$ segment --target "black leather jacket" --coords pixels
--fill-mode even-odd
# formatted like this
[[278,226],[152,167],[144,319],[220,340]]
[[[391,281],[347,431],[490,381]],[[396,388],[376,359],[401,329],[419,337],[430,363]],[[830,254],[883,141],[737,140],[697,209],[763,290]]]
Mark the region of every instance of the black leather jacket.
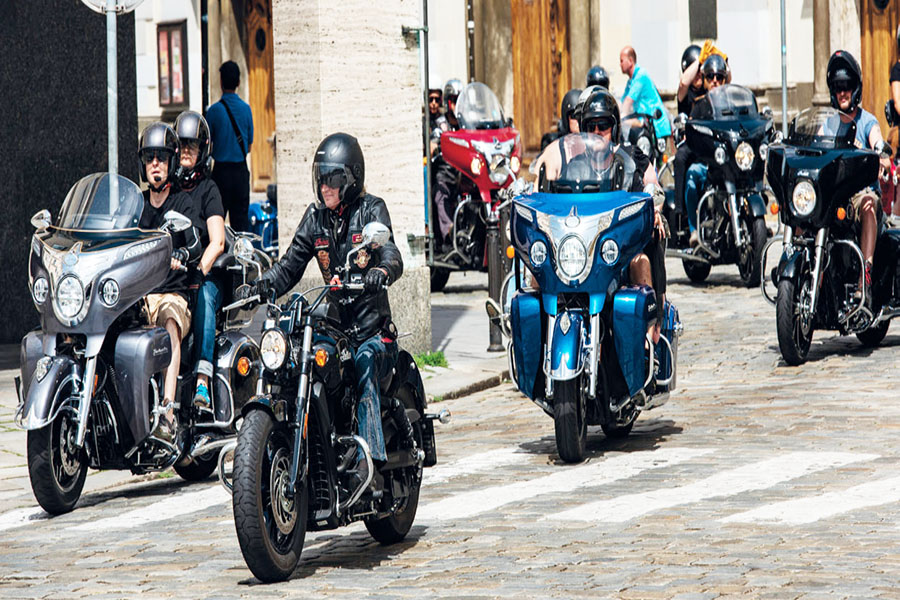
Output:
[[[368,223],[377,221],[391,228],[391,220],[384,200],[366,193],[360,198],[345,207],[340,215],[324,207],[310,205],[297,228],[290,246],[283,256],[260,279],[268,282],[280,297],[300,280],[309,261],[315,257],[326,284],[336,274],[344,281],[363,278],[370,269],[378,267],[387,271],[389,285],[399,278],[403,271],[402,256],[391,235],[391,241],[372,252],[363,249],[350,261],[350,274],[342,273],[348,252],[361,241],[362,228]],[[352,294],[329,292],[329,300],[338,306],[344,330],[356,346],[379,332],[394,339],[396,335],[392,320],[387,290],[374,293],[365,292]],[[356,299],[348,303],[340,302],[352,297]]]

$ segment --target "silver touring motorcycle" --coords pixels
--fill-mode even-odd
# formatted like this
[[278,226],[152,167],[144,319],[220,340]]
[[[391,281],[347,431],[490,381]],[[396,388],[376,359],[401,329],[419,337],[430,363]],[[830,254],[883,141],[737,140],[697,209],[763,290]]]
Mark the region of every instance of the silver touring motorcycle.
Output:
[[[25,335],[21,345],[21,378],[16,380],[19,402],[15,421],[27,431],[27,461],[33,492],[40,505],[52,515],[71,511],[80,497],[88,468],[130,470],[136,474],[173,467],[185,480],[207,477],[216,468],[218,451],[235,436],[235,417],[256,388],[258,347],[251,338],[234,330],[218,334],[215,347],[214,409],[203,412],[192,405],[193,385],[181,385],[176,406],[180,427],[174,443],[157,436],[164,371],[171,360],[170,337],[164,328],[148,326],[143,297],[164,281],[170,268],[173,237],[191,226],[189,218],[170,210],[160,231],[138,229],[144,201],[137,185],[123,177],[99,173],[82,178],[70,190],[54,225],[47,209],[31,218],[37,230],[32,239],[29,266],[29,287],[40,318],[40,329]],[[215,266],[241,283],[263,268],[248,240],[234,238]],[[190,360],[190,336],[182,346],[182,356]],[[182,364],[181,373],[190,379],[190,366]],[[234,314],[231,321],[246,320],[247,314]]]

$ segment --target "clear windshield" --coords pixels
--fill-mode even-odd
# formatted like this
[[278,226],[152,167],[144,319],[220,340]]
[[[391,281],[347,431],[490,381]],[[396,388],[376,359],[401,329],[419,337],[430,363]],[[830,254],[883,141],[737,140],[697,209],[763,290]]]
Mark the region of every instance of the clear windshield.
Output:
[[69,191],[61,209],[58,220],[58,227],[67,229],[89,231],[121,230],[138,227],[143,207],[143,198],[140,190],[135,183],[119,175],[114,178],[111,186],[108,173],[96,173],[80,179]]
[[586,133],[568,134],[559,141],[548,146],[536,162],[538,173],[543,167],[542,190],[554,193],[599,193],[627,189],[633,175],[634,165],[630,158],[622,152],[618,152],[608,139],[595,134]]
[[490,88],[481,82],[474,82],[467,85],[460,94],[457,101],[456,110],[457,118],[462,129],[500,129],[506,127],[503,109],[497,98]]
[[710,90],[705,99],[698,101],[698,105],[691,117],[707,120],[735,120],[754,119],[759,117],[758,107],[754,94],[748,89],[739,85],[727,84]]
[[817,107],[804,110],[792,121],[786,143],[796,146],[829,149],[854,147],[856,132],[856,124],[850,116],[830,107]]

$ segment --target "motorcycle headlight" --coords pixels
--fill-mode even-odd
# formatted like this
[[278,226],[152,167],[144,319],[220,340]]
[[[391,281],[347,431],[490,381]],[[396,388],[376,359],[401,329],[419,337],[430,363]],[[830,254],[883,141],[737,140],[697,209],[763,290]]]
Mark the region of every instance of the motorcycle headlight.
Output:
[[735,152],[735,159],[739,168],[744,171],[750,170],[753,164],[754,152],[749,143],[745,142],[741,142],[738,146]]
[[33,284],[32,290],[34,301],[38,304],[43,304],[46,300],[49,290],[49,285],[47,279],[43,277],[38,277]]
[[78,315],[84,304],[84,289],[82,284],[76,276],[72,275],[67,275],[61,279],[57,287],[56,296],[56,300],[59,312],[65,319],[71,319]]
[[470,169],[474,175],[478,176],[481,172],[482,168],[482,161],[478,156],[472,159],[470,165]]
[[543,241],[538,240],[531,246],[529,254],[532,263],[535,267],[539,267],[545,262],[547,255],[547,248]]
[[101,292],[100,297],[102,302],[107,306],[112,307],[118,302],[119,296],[119,287],[116,281],[112,279],[106,279],[101,285]]
[[768,144],[764,143],[761,143],[759,147],[759,155],[760,159],[764,161],[768,159],[767,158],[769,148]]
[[277,371],[283,364],[287,353],[288,343],[286,335],[279,329],[270,329],[265,331],[261,339],[260,348],[260,353],[263,364],[265,368],[271,371]]
[[719,145],[714,152],[714,158],[717,163],[721,165],[725,164],[727,160],[727,156],[725,150]]
[[586,265],[586,250],[584,244],[579,237],[573,235],[568,237],[560,244],[558,252],[558,263],[560,268],[565,275],[571,278],[576,278],[582,273]]
[[516,174],[519,172],[521,164],[518,156],[513,156],[510,160],[510,167],[513,173]]
[[612,265],[616,262],[619,254],[619,249],[617,243],[611,239],[604,242],[601,247],[601,255],[603,259],[607,264]]
[[666,148],[666,140],[663,138],[661,138],[657,140],[657,151],[661,154],[665,152]]
[[807,216],[811,214],[815,208],[816,204],[816,192],[814,187],[809,181],[803,180],[798,183],[794,188],[792,196],[792,202],[794,210],[799,216]]
[[637,146],[645,156],[650,156],[651,146],[650,141],[646,136],[641,136],[637,141]]

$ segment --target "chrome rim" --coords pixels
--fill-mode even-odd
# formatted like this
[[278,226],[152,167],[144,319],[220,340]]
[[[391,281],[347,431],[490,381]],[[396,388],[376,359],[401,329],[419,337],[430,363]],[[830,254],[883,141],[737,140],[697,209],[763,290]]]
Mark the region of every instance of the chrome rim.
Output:
[[281,533],[286,535],[291,533],[295,526],[297,516],[294,496],[288,493],[290,477],[290,458],[286,448],[281,447],[272,459],[270,473],[271,506],[273,518],[278,529]]

